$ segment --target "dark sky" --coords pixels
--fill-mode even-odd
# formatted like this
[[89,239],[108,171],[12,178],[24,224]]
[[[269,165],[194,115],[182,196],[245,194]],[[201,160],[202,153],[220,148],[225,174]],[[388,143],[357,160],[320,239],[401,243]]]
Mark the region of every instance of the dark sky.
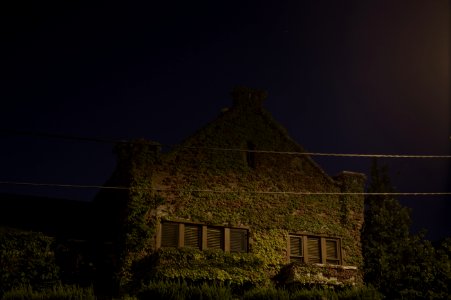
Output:
[[[216,117],[221,109],[231,104],[229,93],[235,85],[244,85],[267,90],[269,95],[265,106],[301,145],[313,152],[414,154],[450,154],[450,2],[445,0],[361,1],[316,1],[176,1],[144,5],[107,2],[103,4],[82,4],[68,1],[19,4],[1,9],[1,96],[0,129],[44,132],[57,134],[119,139],[145,138],[167,144],[176,144],[202,126]],[[10,135],[3,132],[0,136],[0,180],[102,185],[114,169],[113,145]],[[392,172],[392,181],[399,192],[451,192],[450,159],[385,159]],[[401,198],[404,204],[413,208],[414,229],[428,228],[431,239],[451,234],[451,197],[412,197]],[[96,190],[17,187],[0,185],[0,191],[86,200],[91,200]],[[314,158],[329,174],[334,175],[343,169],[367,173],[372,160],[357,158]]]

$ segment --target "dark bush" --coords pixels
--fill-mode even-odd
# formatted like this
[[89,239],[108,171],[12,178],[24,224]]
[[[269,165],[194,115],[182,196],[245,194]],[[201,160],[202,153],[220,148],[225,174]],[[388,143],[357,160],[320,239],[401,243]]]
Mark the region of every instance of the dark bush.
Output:
[[75,286],[65,286],[59,285],[51,288],[39,290],[33,290],[33,288],[24,286],[17,287],[5,293],[2,300],[25,300],[23,299],[32,300],[95,300],[96,298],[92,288],[82,288]]
[[143,299],[182,300],[186,299],[191,300],[200,299],[204,300],[229,299],[233,299],[232,295],[232,291],[229,287],[220,285],[210,285],[206,284],[198,285],[190,285],[185,282],[168,282],[160,281],[158,282],[152,282],[144,288],[137,295],[138,299]]
[[196,299],[200,299],[204,300],[211,299],[227,299],[258,300],[301,300],[306,299],[313,300],[334,299],[363,300],[363,299],[374,300],[382,299],[380,294],[373,288],[368,287],[352,288],[343,288],[336,290],[329,288],[298,289],[290,290],[272,287],[255,287],[238,295],[234,293],[230,286],[204,283],[200,285],[190,284],[185,281],[179,282],[157,281],[159,282],[152,282],[138,293],[138,299],[167,299],[171,300]]
[[9,230],[1,228],[0,233],[0,292],[5,292],[17,286],[31,286],[34,288],[41,288],[50,287],[58,283],[59,277],[59,270],[55,262],[55,256],[52,247],[52,239],[40,233]]

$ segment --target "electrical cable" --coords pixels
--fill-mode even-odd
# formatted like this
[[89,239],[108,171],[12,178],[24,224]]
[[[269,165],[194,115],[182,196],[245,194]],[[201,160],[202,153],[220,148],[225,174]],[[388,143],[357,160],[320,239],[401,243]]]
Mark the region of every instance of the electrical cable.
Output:
[[231,193],[267,194],[282,195],[338,195],[361,196],[450,196],[451,192],[307,192],[285,191],[274,191],[252,190],[226,190],[204,189],[186,189],[164,188],[129,187],[117,186],[82,185],[70,184],[42,183],[28,182],[0,181],[0,185],[15,185],[43,187],[79,188],[86,189],[90,188],[114,190],[150,190],[160,192],[188,192],[211,193],[220,193],[224,194]]
[[[306,156],[316,156],[339,157],[373,158],[402,158],[425,159],[450,159],[451,155],[426,155],[404,154],[376,154],[354,153],[332,153],[310,152],[288,151],[262,150],[255,150],[235,148],[205,147],[200,147],[163,144],[154,144],[157,146],[173,148],[194,149],[208,150],[215,151],[244,152],[268,154],[293,155]],[[107,139],[84,137],[59,134],[25,131],[10,130],[2,129],[0,132],[16,135],[31,136],[60,139],[93,142],[117,144],[120,143],[139,144],[144,142],[130,140],[118,139]]]

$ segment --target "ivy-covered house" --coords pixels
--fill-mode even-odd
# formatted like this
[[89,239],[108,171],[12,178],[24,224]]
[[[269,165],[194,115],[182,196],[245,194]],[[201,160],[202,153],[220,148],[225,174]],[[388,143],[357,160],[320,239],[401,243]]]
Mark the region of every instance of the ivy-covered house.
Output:
[[360,284],[362,259],[360,233],[363,222],[363,196],[348,193],[363,192],[365,177],[360,173],[343,172],[334,178],[327,175],[305,152],[270,115],[262,106],[266,93],[246,88],[238,88],[233,91],[233,105],[228,109],[223,109],[218,117],[174,148],[166,151],[157,143],[142,140],[121,144],[116,147],[118,159],[117,168],[105,186],[125,188],[103,189],[95,201],[99,218],[98,240],[111,241],[113,267],[122,286],[138,281],[160,279],[226,282],[239,285],[278,284],[316,284],[349,285]]

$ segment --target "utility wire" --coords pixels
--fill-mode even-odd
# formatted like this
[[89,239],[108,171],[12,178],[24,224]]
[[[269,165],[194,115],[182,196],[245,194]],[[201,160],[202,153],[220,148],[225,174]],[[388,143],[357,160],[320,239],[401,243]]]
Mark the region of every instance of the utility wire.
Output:
[[190,146],[182,147],[180,148],[201,149],[219,151],[233,151],[244,152],[261,153],[276,154],[297,155],[320,156],[343,157],[351,157],[374,158],[438,158],[447,159],[451,158],[451,155],[419,155],[397,154],[360,154],[354,153],[350,154],[344,153],[331,153],[309,152],[283,151],[261,150],[253,150],[233,148],[225,148],[203,147],[188,147]]
[[119,186],[80,185],[68,184],[45,183],[25,182],[4,181],[0,181],[0,185],[20,185],[24,186],[47,187],[73,188],[90,189],[126,190],[150,190],[160,192],[189,192],[212,193],[218,193],[222,194],[235,193],[263,194],[286,195],[339,195],[362,196],[436,196],[447,196],[451,195],[451,192],[308,192],[286,191],[274,191],[252,190],[227,190],[205,189],[186,189],[164,188],[129,187]]
[[[232,152],[245,152],[269,154],[291,155],[306,156],[316,156],[339,157],[375,158],[402,158],[425,159],[450,159],[451,155],[421,155],[399,154],[376,154],[354,153],[332,153],[310,152],[286,151],[264,150],[256,150],[233,148],[207,147],[200,147],[163,144],[156,144],[157,146],[174,148],[191,149]],[[142,142],[130,140],[116,139],[106,139],[85,137],[37,132],[26,131],[8,130],[2,129],[0,132],[8,134],[27,136],[71,140],[93,142],[116,144],[121,143],[142,144]]]

